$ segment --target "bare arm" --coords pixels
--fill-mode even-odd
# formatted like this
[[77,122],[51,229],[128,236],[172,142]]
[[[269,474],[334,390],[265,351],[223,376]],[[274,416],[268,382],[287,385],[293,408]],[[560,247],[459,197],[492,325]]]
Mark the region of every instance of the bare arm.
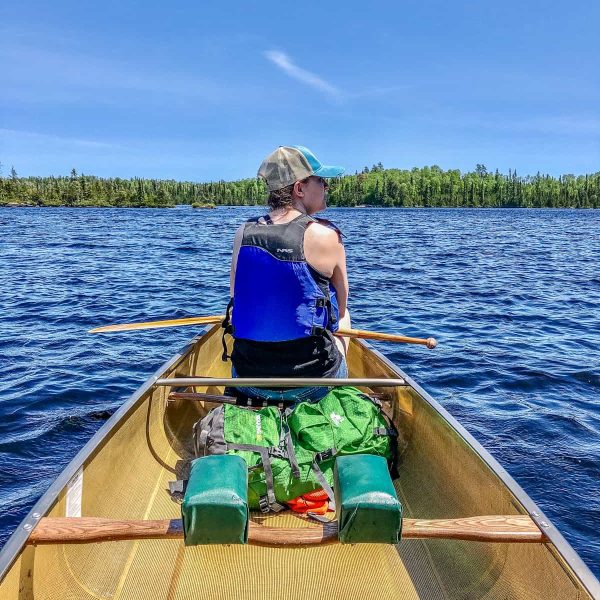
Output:
[[[339,314],[340,318],[339,323],[339,327],[343,329],[351,329],[351,323],[350,314],[347,306],[349,291],[349,287],[346,266],[346,260],[345,249],[340,239],[338,247],[338,260],[333,272],[331,279],[332,284],[335,289],[338,300]],[[349,338],[345,337],[341,338],[336,337],[335,339],[344,355],[348,354],[347,353],[349,342]]]
[[[347,307],[349,288],[346,267],[346,259],[345,250],[341,238],[337,232],[316,222],[307,229],[304,242],[304,249],[307,262],[318,271],[330,279],[332,284],[336,291],[340,318],[340,328],[351,328],[350,317]],[[340,350],[345,354],[350,339],[336,337],[336,342]]]

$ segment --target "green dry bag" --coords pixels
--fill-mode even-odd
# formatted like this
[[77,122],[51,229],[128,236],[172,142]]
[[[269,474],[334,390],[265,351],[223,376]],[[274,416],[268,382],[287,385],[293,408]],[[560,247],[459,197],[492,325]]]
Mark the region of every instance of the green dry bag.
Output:
[[318,402],[304,402],[282,410],[276,407],[268,407],[257,410],[227,404],[216,408],[193,427],[197,457],[215,454],[237,454],[245,460],[249,468],[248,489],[248,502],[251,509],[280,510],[285,502],[320,488],[326,489],[333,501],[333,467],[336,456],[356,454],[372,454],[391,459],[395,432],[382,413],[380,404],[353,387],[337,387]]

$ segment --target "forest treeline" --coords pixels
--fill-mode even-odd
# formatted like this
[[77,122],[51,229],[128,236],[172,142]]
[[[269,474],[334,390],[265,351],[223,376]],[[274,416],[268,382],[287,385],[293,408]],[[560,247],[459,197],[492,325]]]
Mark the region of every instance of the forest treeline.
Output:
[[[386,169],[380,163],[370,168],[366,167],[360,172],[332,180],[329,192],[329,206],[437,207],[521,207],[600,208],[600,172],[586,175],[563,175],[557,178],[548,175],[520,176],[514,170],[508,173],[488,172],[484,165],[477,165],[473,172],[462,173],[458,170],[443,170],[437,166],[414,168],[410,170]],[[96,206],[129,207],[168,207],[180,204],[251,205],[265,203],[267,193],[264,184],[255,178],[228,182],[222,181],[203,183],[137,178],[130,179],[97,177],[77,173],[74,168],[69,176],[49,177],[19,177],[14,168],[7,176],[0,176],[0,205],[61,206],[75,207]]]

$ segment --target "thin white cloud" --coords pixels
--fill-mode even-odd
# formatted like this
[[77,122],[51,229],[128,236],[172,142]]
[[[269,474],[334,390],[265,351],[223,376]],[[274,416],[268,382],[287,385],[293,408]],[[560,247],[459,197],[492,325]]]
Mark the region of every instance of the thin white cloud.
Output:
[[289,76],[326,94],[336,100],[340,100],[342,96],[341,91],[335,86],[313,73],[297,66],[287,54],[282,51],[271,50],[264,53],[267,59],[269,60],[282,70]]

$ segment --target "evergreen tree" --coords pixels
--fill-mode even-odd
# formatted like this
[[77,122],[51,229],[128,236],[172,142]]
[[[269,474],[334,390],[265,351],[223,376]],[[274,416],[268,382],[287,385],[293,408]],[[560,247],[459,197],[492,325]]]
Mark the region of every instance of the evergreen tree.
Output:
[[[330,180],[329,204],[333,206],[353,206],[360,205],[412,207],[462,206],[481,207],[564,207],[600,208],[600,172],[578,176],[567,174],[556,178],[538,173],[533,176],[520,177],[513,169],[506,175],[499,172],[489,173],[484,165],[478,164],[473,173],[462,173],[458,170],[443,171],[438,165],[408,170],[386,169],[379,162],[370,171],[367,167],[360,173]],[[19,177],[13,166],[8,177],[0,177],[0,204],[33,204],[49,206],[65,205],[70,206],[172,206],[176,204],[211,203],[218,205],[237,204],[251,205],[264,203],[267,193],[263,182],[254,178],[230,182],[220,181],[201,183],[137,178],[129,179],[114,178],[104,179],[77,173],[74,168],[68,177]]]

